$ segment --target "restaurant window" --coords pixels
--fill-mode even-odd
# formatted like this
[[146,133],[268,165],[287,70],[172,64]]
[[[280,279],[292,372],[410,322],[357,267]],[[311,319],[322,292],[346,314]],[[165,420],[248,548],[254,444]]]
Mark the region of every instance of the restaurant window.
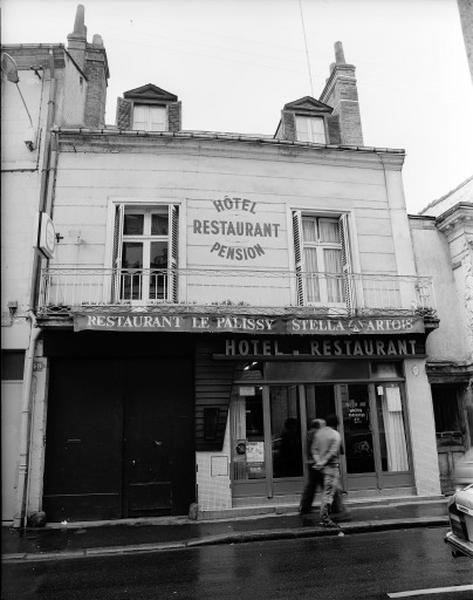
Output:
[[432,384],[431,388],[435,421],[437,443],[439,447],[463,445],[464,441],[461,410],[461,404],[459,400],[460,394],[460,386],[453,384]]
[[4,381],[18,381],[23,379],[24,369],[25,352],[22,350],[2,350],[1,355],[1,379]]
[[338,217],[304,214],[299,211],[293,211],[293,227],[294,233],[296,277],[298,304],[310,304],[339,305],[343,303],[351,303],[351,265],[347,225],[349,217],[345,214]]
[[401,472],[409,469],[406,437],[400,384],[396,383],[385,383],[387,384],[377,386],[377,404],[379,436],[380,440],[381,462],[382,471],[387,472]]
[[177,289],[178,207],[173,205],[162,205],[141,207],[118,205],[116,209],[114,248],[115,286],[114,293],[117,301],[126,302],[152,303],[166,301],[177,302]]
[[296,139],[299,141],[325,144],[326,140],[324,120],[323,117],[310,117],[296,116]]
[[133,130],[156,131],[167,131],[167,112],[166,107],[162,106],[135,104],[133,108]]

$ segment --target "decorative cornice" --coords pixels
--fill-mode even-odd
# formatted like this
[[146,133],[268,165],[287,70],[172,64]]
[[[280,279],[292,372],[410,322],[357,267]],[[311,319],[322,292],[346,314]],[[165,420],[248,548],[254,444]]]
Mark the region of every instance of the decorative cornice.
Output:
[[177,96],[151,83],[124,92],[123,98],[135,101],[138,100],[148,100],[164,102],[164,103],[175,102],[179,99]]
[[309,114],[332,113],[332,107],[310,96],[306,96],[293,101],[288,103],[284,105],[283,109],[303,114]]
[[473,221],[473,202],[459,202],[442,214],[436,218],[436,225],[440,231],[444,232],[468,221]]
[[279,148],[282,152],[296,156],[301,154],[340,159],[343,155],[351,162],[355,160],[369,164],[371,168],[383,168],[383,165],[395,169],[401,168],[405,158],[405,151],[401,149],[380,148],[368,146],[360,146],[344,144],[322,144],[276,139],[271,136],[197,131],[162,132],[152,132],[129,130],[121,130],[113,128],[98,129],[76,128],[54,128],[53,131],[58,137],[59,142],[64,146],[73,145],[76,152],[79,146],[84,150],[89,147],[101,148],[105,151],[111,148],[118,152],[122,148],[126,149],[165,145],[168,149],[172,143],[176,144],[195,141],[200,143],[204,142],[215,143],[216,147],[226,143],[239,146],[246,152],[249,145],[259,149],[264,148]]

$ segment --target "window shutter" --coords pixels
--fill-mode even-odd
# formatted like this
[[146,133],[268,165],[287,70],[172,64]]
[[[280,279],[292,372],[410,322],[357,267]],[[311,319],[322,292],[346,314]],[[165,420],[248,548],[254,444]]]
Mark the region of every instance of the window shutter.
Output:
[[177,302],[178,298],[178,275],[177,271],[178,265],[178,221],[179,209],[177,205],[169,205],[169,240],[168,263],[168,301],[173,302]]
[[116,206],[115,211],[112,254],[113,284],[112,288],[113,302],[118,302],[120,298],[121,267],[122,249],[123,223],[124,219],[124,205],[120,204]]
[[303,273],[302,244],[302,219],[300,211],[293,211],[292,215],[293,223],[294,254],[295,258],[296,291],[297,299],[297,304],[301,306],[304,304]]
[[328,136],[330,144],[341,144],[340,129],[340,124],[338,115],[330,115],[327,120],[328,128]]
[[132,123],[132,103],[130,100],[121,98],[119,97],[117,100],[116,123],[118,128],[127,130],[131,129]]
[[349,239],[348,214],[342,214],[339,220],[340,237],[342,246],[342,261],[344,285],[344,292],[345,300],[349,314],[351,316],[355,307],[354,288],[352,265],[352,259]]

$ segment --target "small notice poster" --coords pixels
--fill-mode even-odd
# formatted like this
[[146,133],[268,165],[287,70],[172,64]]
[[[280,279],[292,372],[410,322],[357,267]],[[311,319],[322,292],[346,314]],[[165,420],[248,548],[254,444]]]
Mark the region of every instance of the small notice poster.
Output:
[[386,390],[387,407],[389,412],[402,412],[402,405],[401,400],[400,391],[398,387],[387,387]]
[[246,444],[246,453],[247,463],[255,463],[264,462],[264,442],[252,442],[248,441]]

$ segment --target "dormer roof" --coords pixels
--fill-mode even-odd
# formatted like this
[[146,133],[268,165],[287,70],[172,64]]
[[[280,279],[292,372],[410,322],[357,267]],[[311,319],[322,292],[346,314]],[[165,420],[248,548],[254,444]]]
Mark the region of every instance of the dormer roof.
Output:
[[284,105],[284,110],[292,111],[296,112],[300,114],[304,114],[311,115],[323,113],[332,113],[333,108],[326,104],[310,96],[305,96],[294,101],[288,103]]
[[162,103],[175,102],[179,99],[177,96],[153,84],[149,83],[140,87],[124,92],[123,97],[135,101],[140,101],[154,103]]

